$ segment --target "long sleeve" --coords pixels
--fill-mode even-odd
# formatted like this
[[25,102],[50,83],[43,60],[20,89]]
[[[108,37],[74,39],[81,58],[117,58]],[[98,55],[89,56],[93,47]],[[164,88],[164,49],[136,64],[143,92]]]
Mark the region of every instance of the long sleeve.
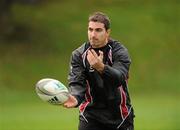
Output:
[[72,54],[70,65],[70,70],[68,78],[69,82],[69,90],[72,95],[75,96],[78,101],[78,106],[84,99],[84,97],[86,89],[85,71],[85,68],[83,66],[81,54],[79,51],[75,50]]
[[120,46],[116,46],[114,50],[112,55],[113,55],[112,60],[113,58],[113,62],[112,66],[106,65],[105,66],[104,70],[102,74],[103,77],[110,82],[116,86],[117,84],[121,84],[122,82],[123,81],[128,78],[128,73],[131,62],[131,60],[128,53],[127,49],[122,45],[118,45]]

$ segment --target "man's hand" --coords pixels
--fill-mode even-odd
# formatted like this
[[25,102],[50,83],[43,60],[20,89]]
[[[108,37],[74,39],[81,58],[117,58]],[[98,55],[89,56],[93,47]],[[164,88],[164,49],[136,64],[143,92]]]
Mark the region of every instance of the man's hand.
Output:
[[101,73],[104,69],[103,56],[103,52],[101,51],[99,51],[99,57],[93,49],[91,49],[89,50],[88,51],[87,59],[91,67],[95,69]]
[[78,103],[77,99],[73,96],[71,95],[70,95],[68,100],[62,105],[67,108],[71,108],[75,107]]

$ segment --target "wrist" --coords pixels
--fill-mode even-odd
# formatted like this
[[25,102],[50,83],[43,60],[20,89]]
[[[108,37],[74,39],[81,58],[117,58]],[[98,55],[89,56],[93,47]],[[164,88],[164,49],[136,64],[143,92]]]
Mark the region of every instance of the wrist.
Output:
[[102,62],[100,65],[96,70],[101,73],[105,70],[104,69],[105,66]]

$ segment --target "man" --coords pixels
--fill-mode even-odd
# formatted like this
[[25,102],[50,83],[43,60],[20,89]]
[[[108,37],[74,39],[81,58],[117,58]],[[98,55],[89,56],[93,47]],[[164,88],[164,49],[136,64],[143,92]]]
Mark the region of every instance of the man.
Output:
[[64,107],[70,108],[78,106],[80,114],[79,117],[79,130],[134,130],[133,120],[134,116],[133,109],[131,105],[130,99],[127,86],[128,74],[129,69],[131,61],[126,48],[121,44],[117,41],[109,38],[110,34],[110,21],[107,15],[100,12],[96,12],[89,17],[88,32],[88,39],[90,40],[82,45],[72,53],[71,65],[71,69],[69,75],[69,83],[70,91],[71,95],[67,102],[64,103]]

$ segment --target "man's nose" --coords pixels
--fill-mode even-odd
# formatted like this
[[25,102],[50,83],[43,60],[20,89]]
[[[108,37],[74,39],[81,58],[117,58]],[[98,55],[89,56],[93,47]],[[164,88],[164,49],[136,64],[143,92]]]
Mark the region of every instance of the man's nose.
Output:
[[91,34],[92,37],[95,37],[96,36],[96,32],[94,31],[92,31]]

